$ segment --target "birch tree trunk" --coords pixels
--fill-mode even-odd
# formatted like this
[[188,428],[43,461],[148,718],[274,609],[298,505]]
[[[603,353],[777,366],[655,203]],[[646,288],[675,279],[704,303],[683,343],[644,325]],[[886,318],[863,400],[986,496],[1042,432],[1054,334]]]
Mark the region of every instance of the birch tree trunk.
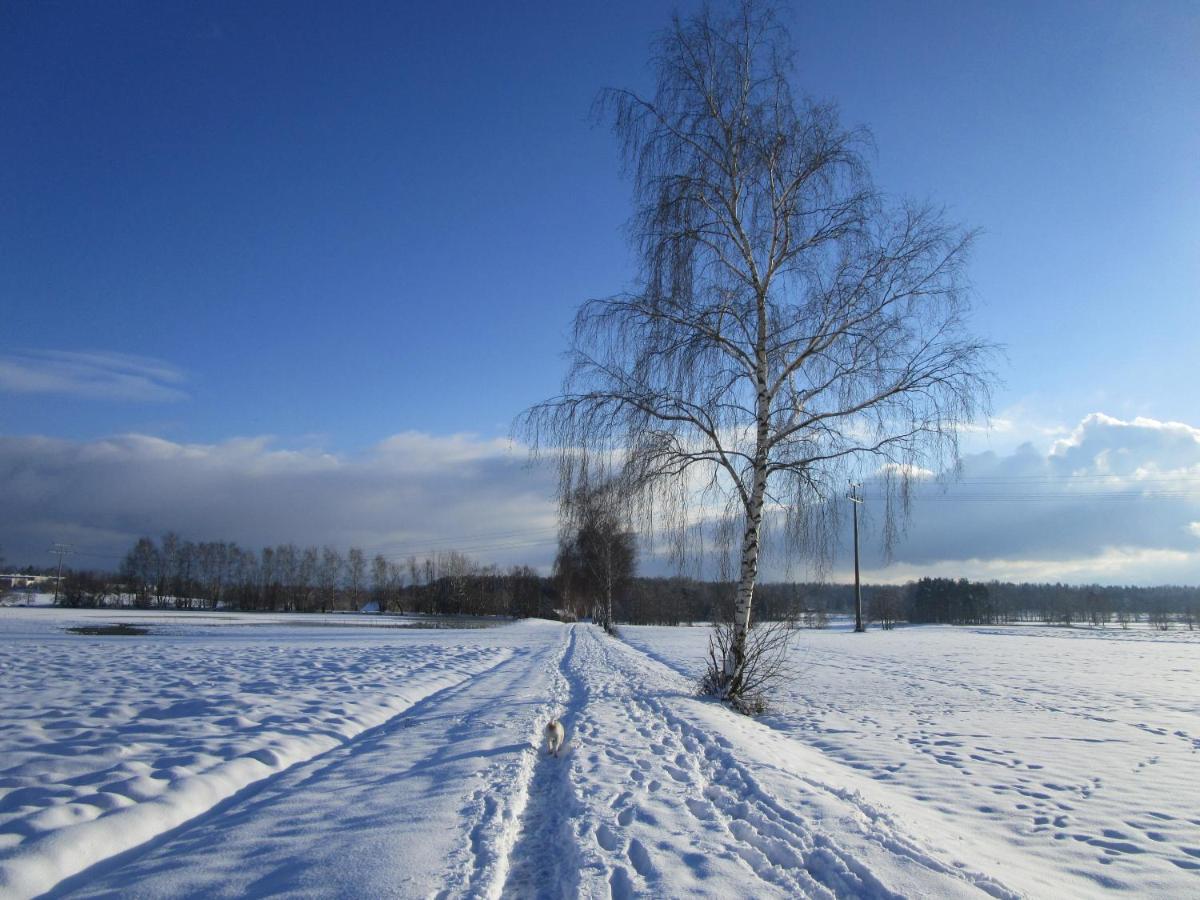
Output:
[[757,577],[763,502],[766,480],[765,463],[756,478],[747,511],[746,524],[742,545],[741,564],[734,614],[734,635],[725,658],[725,669],[726,683],[724,692],[726,696],[737,696],[740,689],[747,637],[749,632],[752,601]]
[[733,638],[724,662],[725,696],[737,697],[740,693],[746,655],[746,645],[750,627],[752,602],[757,577],[763,509],[768,473],[771,398],[768,383],[766,284],[758,288],[757,312],[758,316],[755,353],[756,419],[756,450],[751,474],[752,482],[749,495],[746,500],[746,516],[737,594],[735,602]]

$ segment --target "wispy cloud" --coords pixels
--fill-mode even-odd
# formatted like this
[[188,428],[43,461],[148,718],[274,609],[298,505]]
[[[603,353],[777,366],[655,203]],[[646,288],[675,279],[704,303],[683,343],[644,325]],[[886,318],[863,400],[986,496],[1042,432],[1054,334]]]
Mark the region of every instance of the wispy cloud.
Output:
[[1040,443],[1048,438],[1053,439],[1068,435],[1073,430],[1050,416],[1037,403],[1022,401],[1008,406],[985,421],[979,421],[961,426],[959,430],[961,450],[965,453],[973,453],[988,450],[1007,452],[1029,441]]
[[137,402],[166,402],[184,399],[188,396],[182,388],[187,378],[182,370],[160,359],[103,351],[74,351],[30,350],[0,354],[0,391],[12,393],[53,394],[92,399]]

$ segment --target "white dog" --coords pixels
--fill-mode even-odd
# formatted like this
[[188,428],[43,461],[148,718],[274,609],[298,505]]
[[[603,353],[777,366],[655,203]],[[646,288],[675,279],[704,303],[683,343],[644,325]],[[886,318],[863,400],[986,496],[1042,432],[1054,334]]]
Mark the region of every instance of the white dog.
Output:
[[559,755],[559,751],[564,742],[565,732],[563,725],[556,719],[551,719],[545,729],[548,750],[548,754]]

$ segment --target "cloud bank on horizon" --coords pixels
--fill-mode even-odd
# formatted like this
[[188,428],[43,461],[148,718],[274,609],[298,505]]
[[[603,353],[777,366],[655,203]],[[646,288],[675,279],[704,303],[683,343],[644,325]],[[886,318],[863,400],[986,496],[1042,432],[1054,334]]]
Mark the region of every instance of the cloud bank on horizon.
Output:
[[[192,540],[232,540],[251,549],[281,543],[351,545],[397,557],[456,548],[482,561],[548,567],[553,558],[556,518],[554,473],[546,466],[529,466],[524,450],[504,440],[407,432],[391,436],[359,456],[277,448],[269,438],[236,439],[216,444],[184,444],[136,434],[82,442],[30,436],[0,436],[0,494],[6,501],[0,525],[0,548],[12,563],[47,563],[46,548],[56,540],[76,545],[78,566],[114,567],[139,535],[159,536],[171,529]],[[983,452],[965,456],[960,478],[943,484],[930,480],[916,489],[909,525],[890,562],[884,560],[869,508],[864,529],[865,578],[899,582],[927,575],[1009,580],[1115,583],[1200,583],[1200,427],[1142,418],[1125,421],[1096,412],[1042,450],[1029,441],[1009,453]],[[766,579],[801,575],[767,565]],[[642,567],[649,574],[666,573],[651,555]],[[831,575],[844,578],[845,555]]]
[[1200,583],[1200,428],[1145,418],[1126,421],[1094,412],[1044,450],[1027,441],[1008,454],[985,452],[964,456],[959,478],[940,484],[929,481],[915,489],[909,526],[889,565],[875,543],[866,551],[868,577],[897,582],[928,575],[1023,581],[1122,583]]
[[392,436],[360,456],[275,448],[269,438],[235,439],[216,444],[182,444],[136,433],[83,443],[42,437],[0,437],[0,496],[6,497],[6,513],[0,521],[0,549],[12,563],[45,563],[47,546],[58,540],[75,546],[77,567],[113,568],[139,535],[158,537],[170,530],[194,541],[225,540],[253,549],[279,544],[353,546],[398,557],[454,549],[499,562],[545,562],[553,557],[556,522],[553,473],[527,466],[525,455],[502,440],[483,440],[464,435],[437,437],[414,432]]

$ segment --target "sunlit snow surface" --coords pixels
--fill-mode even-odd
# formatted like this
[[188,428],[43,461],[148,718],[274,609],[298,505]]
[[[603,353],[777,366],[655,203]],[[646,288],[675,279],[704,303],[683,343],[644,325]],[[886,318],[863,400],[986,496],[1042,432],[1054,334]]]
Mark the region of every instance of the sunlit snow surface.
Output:
[[[764,723],[887,786],[895,808],[903,797],[934,814],[955,834],[965,856],[1033,896],[1093,895],[1107,891],[1167,897],[1200,897],[1200,632],[1138,628],[960,627],[932,626],[856,635],[845,629],[799,632],[790,682]],[[625,628],[627,641],[685,673],[695,674],[707,640],[704,628]]]
[[[856,636],[839,630],[802,633],[792,684],[772,715],[753,723],[691,693],[707,634],[703,628],[625,628],[625,642],[605,638],[594,628],[533,621],[480,629],[438,630],[395,628],[412,622],[380,616],[277,616],[3,609],[0,613],[0,896],[231,896],[794,897],[1200,895],[1200,717],[1197,707],[1199,640],[1184,632],[921,628]],[[539,738],[549,715],[561,716],[569,736],[561,758],[546,757]],[[147,634],[79,635],[66,628],[117,623],[147,627]]]

